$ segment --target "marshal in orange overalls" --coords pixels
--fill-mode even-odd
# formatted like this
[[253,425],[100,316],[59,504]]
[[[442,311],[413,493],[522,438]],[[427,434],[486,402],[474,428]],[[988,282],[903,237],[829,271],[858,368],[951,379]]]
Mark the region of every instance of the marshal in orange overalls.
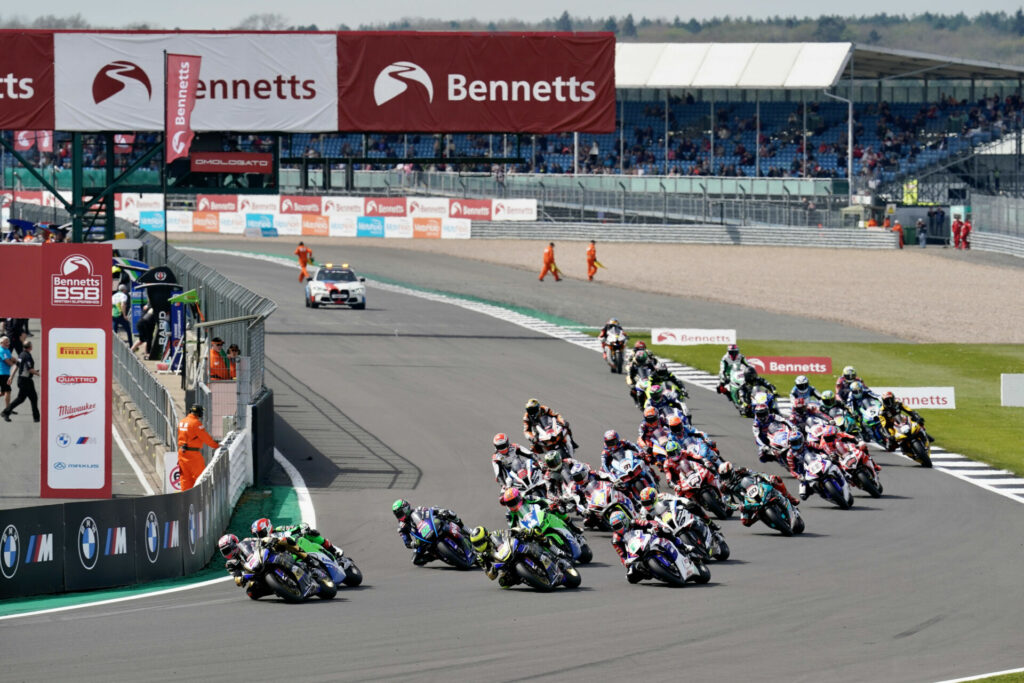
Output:
[[554,277],[556,281],[560,281],[560,277],[558,273],[558,269],[555,264],[554,255],[554,243],[549,243],[548,247],[546,247],[543,253],[543,267],[538,280],[543,281],[546,275],[550,272]]
[[592,239],[586,251],[586,256],[588,280],[592,281],[598,270],[596,263],[596,247],[595,243]]
[[308,263],[312,262],[313,258],[313,253],[311,249],[300,242],[294,253],[297,256],[301,269],[299,277],[299,282],[304,282],[309,276],[306,267]]
[[199,417],[195,413],[191,413],[178,423],[178,463],[180,470],[180,483],[182,492],[191,489],[205,468],[205,463],[201,450],[203,444],[215,449],[220,446],[205,430]]

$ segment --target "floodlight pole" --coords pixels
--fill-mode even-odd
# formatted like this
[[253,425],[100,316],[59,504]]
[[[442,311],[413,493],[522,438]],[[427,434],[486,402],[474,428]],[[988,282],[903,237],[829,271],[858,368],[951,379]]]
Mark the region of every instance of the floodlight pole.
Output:
[[829,93],[826,89],[822,93],[827,97],[847,103],[848,112],[847,131],[847,167],[848,189],[848,206],[853,204],[852,195],[853,197],[853,143],[854,139],[853,114],[853,100]]
[[162,181],[163,209],[164,265],[166,265],[168,260],[168,237],[167,180],[168,167],[167,152],[168,143],[167,138],[168,124],[167,115],[167,51],[163,49],[163,113],[164,119],[163,142],[163,171],[161,175]]

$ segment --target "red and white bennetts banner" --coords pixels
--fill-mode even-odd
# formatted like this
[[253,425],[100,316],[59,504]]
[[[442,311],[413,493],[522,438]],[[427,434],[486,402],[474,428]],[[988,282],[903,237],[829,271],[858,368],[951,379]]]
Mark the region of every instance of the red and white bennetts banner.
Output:
[[892,391],[896,398],[902,402],[910,409],[955,409],[955,387],[879,387],[871,386],[871,391],[879,396],[888,391]]
[[54,53],[53,34],[41,32],[24,32],[8,31],[1,33],[3,47],[0,51],[0,122],[0,130],[10,130],[22,128],[52,130],[54,126]]
[[170,163],[180,158],[188,157],[194,134],[191,124],[192,113],[195,105],[197,86],[200,74],[201,57],[192,55],[167,54],[165,96],[166,107],[165,116],[165,163]]
[[784,357],[762,356],[752,356],[747,358],[748,363],[756,369],[759,374],[830,374],[832,370],[832,359],[828,357]]
[[678,345],[731,344],[736,343],[736,331],[725,329],[707,329],[685,328],[680,329],[654,328],[651,333],[651,343],[659,345]]
[[349,33],[341,32],[337,39],[338,123],[340,130],[409,131],[435,132],[470,131],[548,132],[561,131],[613,132],[615,127],[614,35],[609,33],[573,34],[549,34]]
[[203,63],[203,75],[198,79],[192,129],[198,131],[277,131],[292,132],[337,130],[336,38],[334,34],[121,33],[59,32],[46,36],[52,43],[56,129],[72,131],[128,130],[139,131],[163,131],[163,52],[201,56]]

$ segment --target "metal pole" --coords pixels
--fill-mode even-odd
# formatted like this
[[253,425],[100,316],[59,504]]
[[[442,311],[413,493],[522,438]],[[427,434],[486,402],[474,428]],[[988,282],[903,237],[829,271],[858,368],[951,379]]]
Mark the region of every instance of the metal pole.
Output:
[[167,224],[168,220],[167,201],[167,175],[168,171],[167,148],[167,132],[168,128],[167,113],[167,101],[166,97],[167,87],[167,51],[163,49],[163,112],[164,116],[163,145],[162,183],[163,209],[164,265],[166,265],[168,258],[168,239]]
[[825,91],[822,92],[825,96],[836,100],[846,102],[848,106],[847,137],[848,146],[847,153],[848,202],[848,205],[852,205],[853,186],[852,161],[853,133],[853,101]]
[[71,204],[72,232],[72,242],[79,243],[83,241],[83,223],[82,206],[83,184],[83,167],[82,134],[75,131],[72,135],[72,200]]
[[[106,151],[106,183],[108,187],[114,184],[115,176],[115,168],[114,139],[113,133],[105,135]],[[115,229],[115,214],[113,197],[107,197],[104,202],[105,210],[105,224],[104,236],[105,240],[110,240],[114,239]]]
[[619,120],[620,134],[619,138],[620,144],[619,167],[620,175],[624,173],[624,123],[625,125],[624,116],[624,100],[620,104],[620,115]]
[[806,91],[801,89],[802,113],[802,135],[803,142],[802,177],[807,178],[807,110]]
[[573,132],[573,151],[574,155],[573,166],[573,176],[578,175],[579,169],[579,136],[578,132]]
[[755,177],[760,177],[760,140],[761,132],[760,109],[760,90],[756,91],[755,110],[756,131],[755,144],[756,149],[755,166]]
[[663,174],[668,176],[668,150],[669,146],[668,137],[668,118],[669,98],[668,89],[666,89],[664,99],[664,159]]
[[709,175],[714,175],[714,164],[715,142],[715,111],[714,100],[712,99],[710,103],[710,144],[709,167]]

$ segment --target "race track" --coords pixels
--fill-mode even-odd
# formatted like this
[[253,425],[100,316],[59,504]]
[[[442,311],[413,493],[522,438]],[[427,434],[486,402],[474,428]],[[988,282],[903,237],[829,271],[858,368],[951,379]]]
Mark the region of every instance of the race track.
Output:
[[[268,382],[276,392],[278,446],[309,482],[321,529],[357,561],[367,578],[363,588],[343,590],[334,602],[287,606],[270,598],[253,603],[229,583],[132,602],[0,622],[1,679],[176,680],[285,676],[300,680],[565,680],[637,678],[925,681],[1019,666],[1021,612],[1019,504],[893,456],[880,456],[887,495],[876,501],[860,497],[853,511],[840,511],[815,498],[802,504],[808,532],[788,540],[760,525],[745,530],[734,520],[723,525],[735,559],[712,567],[711,584],[674,589],[651,583],[630,586],[605,534],[589,533],[597,560],[581,569],[583,588],[543,596],[520,588],[503,591],[478,572],[461,573],[436,563],[417,569],[397,537],[389,505],[396,498],[453,507],[468,524],[503,524],[489,462],[491,437],[497,430],[520,436],[521,404],[532,395],[562,411],[571,421],[584,458],[595,463],[602,431],[613,426],[633,439],[639,418],[620,377],[609,374],[595,353],[498,320],[448,305],[370,289],[367,311],[303,309],[295,270],[235,257],[201,255],[230,278],[278,301],[281,307],[267,326]],[[694,422],[717,437],[725,458],[754,465],[749,424],[717,395],[693,388]],[[598,311],[607,288],[572,289],[576,305]],[[615,290],[622,301],[615,313],[627,323],[630,301],[644,307],[642,293]],[[394,278],[408,265],[392,255]]]

